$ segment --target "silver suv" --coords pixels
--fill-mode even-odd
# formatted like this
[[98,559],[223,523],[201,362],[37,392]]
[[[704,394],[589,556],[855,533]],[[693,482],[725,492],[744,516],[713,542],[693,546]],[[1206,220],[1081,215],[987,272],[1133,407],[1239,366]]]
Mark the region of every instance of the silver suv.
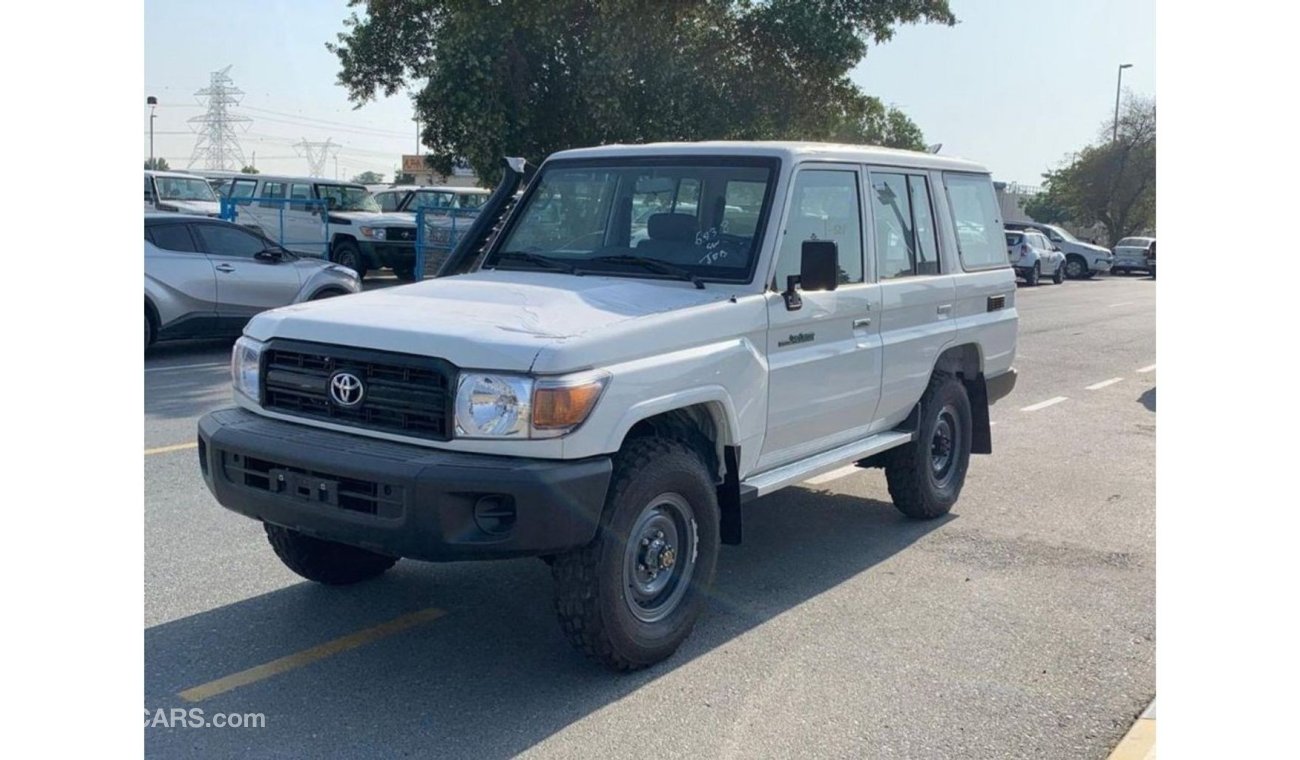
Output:
[[161,339],[238,336],[249,319],[261,311],[298,302],[358,292],[361,286],[354,271],[338,265],[300,257],[244,227],[217,219],[172,213],[149,213],[144,220],[145,296],[145,348]]

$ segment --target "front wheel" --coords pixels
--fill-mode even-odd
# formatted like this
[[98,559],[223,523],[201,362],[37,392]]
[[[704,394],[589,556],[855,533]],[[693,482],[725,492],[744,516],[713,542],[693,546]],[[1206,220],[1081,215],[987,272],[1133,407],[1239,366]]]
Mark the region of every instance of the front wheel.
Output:
[[692,630],[713,580],[719,551],[720,514],[713,481],[700,456],[681,441],[659,438],[638,438],[628,442],[615,458],[614,471],[597,537],[586,547],[555,556],[552,565],[557,616],[569,641],[588,656],[614,670],[629,671],[652,665],[672,655]]
[[1065,275],[1071,279],[1080,279],[1086,277],[1089,272],[1087,265],[1081,257],[1075,256],[1067,257]]
[[312,537],[287,528],[265,524],[265,530],[268,540],[276,554],[288,568],[306,579],[329,585],[346,585],[375,577],[385,572],[397,562],[398,558],[368,551],[360,548]]
[[920,424],[915,440],[890,452],[885,467],[888,489],[895,505],[904,515],[916,519],[933,519],[947,514],[958,499],[968,467],[971,447],[972,419],[970,402],[963,383],[955,376],[936,372],[920,402]]
[[357,273],[358,279],[364,279],[367,269],[360,251],[355,242],[344,240],[338,242],[333,246],[332,257],[335,263],[353,270]]

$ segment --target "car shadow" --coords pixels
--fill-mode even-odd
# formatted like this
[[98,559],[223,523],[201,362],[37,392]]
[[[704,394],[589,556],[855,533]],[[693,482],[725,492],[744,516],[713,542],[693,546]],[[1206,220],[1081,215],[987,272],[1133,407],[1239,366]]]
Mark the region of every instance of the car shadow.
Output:
[[[892,557],[954,517],[926,522],[907,521],[888,503],[796,487],[746,506],[744,545],[724,547],[706,612],[678,654],[660,665],[631,674],[614,674],[585,659],[568,645],[553,617],[549,571],[539,560],[433,565],[404,561],[383,578],[350,587],[332,588],[304,582],[145,630],[145,708],[201,707],[208,712],[259,712],[266,715],[266,729],[253,731],[148,728],[146,752],[157,755],[359,756],[368,754],[503,757],[516,755],[576,721],[701,658],[722,650],[752,629]],[[195,705],[178,698],[178,692],[312,647],[430,606],[447,614],[407,631],[225,693]]]
[[1156,389],[1154,386],[1142,393],[1137,400],[1140,403],[1149,411],[1154,412],[1156,411]]

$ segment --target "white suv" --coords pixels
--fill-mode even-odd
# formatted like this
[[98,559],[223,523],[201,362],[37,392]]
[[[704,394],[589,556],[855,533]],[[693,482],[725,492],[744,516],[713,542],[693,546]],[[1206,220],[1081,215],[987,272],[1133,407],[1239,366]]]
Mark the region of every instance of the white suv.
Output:
[[171,212],[214,217],[218,215],[220,210],[218,197],[206,179],[202,176],[178,172],[144,170],[144,212]]
[[[561,626],[576,647],[616,670],[641,668],[670,656],[687,636],[708,596],[722,543],[740,543],[743,503],[843,466],[882,467],[895,505],[909,518],[932,519],[948,513],[962,490],[970,455],[992,452],[988,405],[1012,390],[1017,331],[1016,289],[991,178],[983,166],[947,157],[875,148],[823,144],[719,142],[598,147],[551,155],[514,204],[524,162],[512,158],[501,183],[436,280],[265,312],[251,320],[231,359],[236,407],[211,413],[198,422],[199,460],[205,482],[223,506],[263,522],[273,550],[295,573],[326,584],[345,584],[380,575],[402,557],[438,561],[538,556],[551,563]],[[637,241],[633,209],[655,203]]]
[[1079,240],[1066,230],[1058,226],[1033,222],[1008,222],[1005,227],[1016,230],[1033,230],[1043,233],[1053,245],[1057,247],[1065,254],[1066,260],[1065,276],[1072,279],[1088,279],[1099,273],[1110,272],[1114,263],[1114,254],[1107,248]]

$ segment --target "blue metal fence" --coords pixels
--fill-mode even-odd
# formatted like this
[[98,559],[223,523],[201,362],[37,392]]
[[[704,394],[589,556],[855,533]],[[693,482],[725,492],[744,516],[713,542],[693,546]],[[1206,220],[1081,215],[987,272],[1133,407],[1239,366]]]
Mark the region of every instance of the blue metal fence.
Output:
[[478,214],[478,209],[463,209],[446,206],[430,206],[416,208],[416,223],[415,270],[417,279],[434,276],[452,250]]
[[[326,200],[316,199],[253,197],[232,197],[221,195],[220,199],[220,218],[258,229],[267,237],[275,241],[281,246],[297,253],[328,259],[329,251],[328,227],[326,222],[328,206]],[[291,215],[286,220],[286,211]]]

